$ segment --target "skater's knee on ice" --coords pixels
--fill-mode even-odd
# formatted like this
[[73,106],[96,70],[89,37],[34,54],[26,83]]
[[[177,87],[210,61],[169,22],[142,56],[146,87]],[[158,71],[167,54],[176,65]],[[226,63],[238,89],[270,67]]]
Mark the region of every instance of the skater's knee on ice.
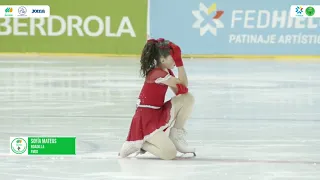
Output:
[[162,157],[160,157],[161,159],[166,160],[171,160],[175,158],[177,153],[177,151],[175,147],[176,146],[170,146],[163,149]]
[[166,155],[161,158],[164,160],[173,160],[176,156],[176,151],[175,153],[171,153]]

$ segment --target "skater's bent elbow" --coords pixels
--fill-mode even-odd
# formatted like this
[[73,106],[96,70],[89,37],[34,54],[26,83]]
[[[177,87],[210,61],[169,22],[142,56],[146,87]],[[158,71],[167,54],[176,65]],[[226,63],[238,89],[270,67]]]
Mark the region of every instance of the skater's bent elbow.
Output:
[[181,84],[185,85],[180,79],[173,77],[172,77],[167,80],[161,83],[168,85],[169,87],[176,88],[177,86],[177,84]]

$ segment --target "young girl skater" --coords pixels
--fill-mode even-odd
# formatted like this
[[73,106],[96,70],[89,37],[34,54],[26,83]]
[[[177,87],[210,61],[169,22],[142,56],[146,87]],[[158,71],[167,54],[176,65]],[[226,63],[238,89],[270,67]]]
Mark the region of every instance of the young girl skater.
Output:
[[[152,39],[147,41],[144,47],[141,58],[141,74],[145,77],[145,81],[139,97],[135,114],[133,117],[128,136],[119,153],[120,157],[126,157],[136,152],[143,153],[146,151],[164,160],[170,160],[175,158],[177,151],[184,153],[195,153],[195,149],[188,146],[184,137],[185,133],[184,126],[193,108],[194,100],[193,96],[188,91],[188,79],[183,64],[180,47],[166,40],[162,39],[156,40]],[[172,89],[176,95],[171,100],[164,102],[168,86]],[[176,78],[171,70],[175,65],[178,69],[178,78]],[[169,136],[166,132],[170,131]]]

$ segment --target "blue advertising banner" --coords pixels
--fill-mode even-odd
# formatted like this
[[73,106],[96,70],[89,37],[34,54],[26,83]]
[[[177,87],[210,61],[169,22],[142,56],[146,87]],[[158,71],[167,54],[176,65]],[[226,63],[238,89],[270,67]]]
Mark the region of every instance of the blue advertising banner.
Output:
[[[197,54],[208,55],[212,54],[219,55],[320,55],[320,18],[301,18],[298,14],[306,13],[304,8],[300,8],[299,3],[302,5],[315,5],[320,4],[320,0],[274,0],[266,1],[244,0],[241,1],[229,0],[153,0],[150,3],[150,37],[155,38],[162,37],[171,40],[177,44],[180,45],[184,54]],[[298,17],[290,17],[290,6],[298,4],[294,12]]]

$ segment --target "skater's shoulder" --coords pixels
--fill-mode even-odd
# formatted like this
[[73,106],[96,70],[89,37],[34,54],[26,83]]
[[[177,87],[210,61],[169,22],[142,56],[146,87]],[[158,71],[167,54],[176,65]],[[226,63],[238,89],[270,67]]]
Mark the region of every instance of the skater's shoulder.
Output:
[[155,68],[151,70],[148,74],[146,78],[146,82],[149,83],[158,83],[156,82],[160,79],[165,79],[169,78],[170,75],[171,77],[170,73],[165,70],[164,70],[160,68]]
[[170,73],[160,68],[155,68],[149,72],[147,76],[147,78],[155,80],[158,78],[163,78],[169,74]]

